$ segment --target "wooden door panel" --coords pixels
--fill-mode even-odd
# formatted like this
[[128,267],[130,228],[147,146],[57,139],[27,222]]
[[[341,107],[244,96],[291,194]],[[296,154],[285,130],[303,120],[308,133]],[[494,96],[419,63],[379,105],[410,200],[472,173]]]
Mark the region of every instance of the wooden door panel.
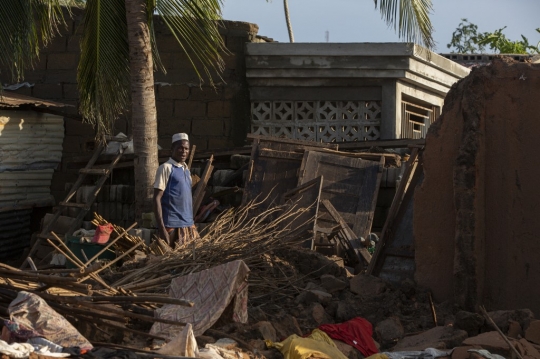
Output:
[[[366,238],[370,231],[384,163],[384,157],[378,162],[326,153],[313,151],[307,151],[304,155],[300,173],[299,185],[323,175],[324,181],[321,193],[321,200],[328,199],[357,236]],[[319,215],[320,223],[331,222],[330,218],[321,210]]]

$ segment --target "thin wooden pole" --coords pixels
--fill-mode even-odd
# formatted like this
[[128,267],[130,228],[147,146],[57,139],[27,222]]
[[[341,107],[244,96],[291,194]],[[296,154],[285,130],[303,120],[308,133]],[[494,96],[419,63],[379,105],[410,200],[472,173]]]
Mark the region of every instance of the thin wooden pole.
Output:
[[122,255],[111,261],[94,272],[80,279],[81,283],[82,282],[96,275],[100,272],[107,268],[108,268],[114,264],[128,255],[135,250],[145,242],[140,242],[136,244],[132,247],[132,248],[122,254]]
[[117,237],[109,243],[100,251],[86,262],[84,265],[86,267],[93,261],[97,258],[107,250],[119,240],[125,236],[128,232],[130,230],[134,228],[137,224],[137,222],[133,223],[130,227],[126,229]]
[[488,314],[484,307],[485,306],[480,306],[480,310],[485,318],[485,319],[489,321],[491,325],[495,328],[500,335],[507,344],[513,351],[519,359],[524,359],[521,355],[510,341],[506,336],[496,324]]

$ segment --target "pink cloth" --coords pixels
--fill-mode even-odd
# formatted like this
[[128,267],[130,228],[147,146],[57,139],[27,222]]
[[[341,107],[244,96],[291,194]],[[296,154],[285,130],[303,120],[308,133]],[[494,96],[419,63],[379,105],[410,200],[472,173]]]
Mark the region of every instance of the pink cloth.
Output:
[[[247,280],[249,272],[248,266],[242,260],[236,260],[213,268],[173,279],[170,288],[170,296],[174,298],[183,298],[194,302],[194,307],[187,307],[175,305],[165,305],[155,311],[155,315],[159,318],[192,324],[194,333],[197,336],[202,334],[220,319],[243,323],[247,323],[248,317],[247,307],[248,293],[248,285]],[[182,327],[174,325],[156,322],[152,326],[150,334],[173,338],[182,331]]]
[[323,331],[330,337],[337,340],[340,340],[356,348],[366,357],[368,357],[379,352],[372,337],[373,331],[371,323],[365,319],[360,317],[356,317],[346,322],[338,324],[326,324],[319,326],[319,329]]
[[85,338],[62,316],[54,310],[40,297],[32,293],[20,291],[17,296],[10,304],[8,308],[11,320],[16,322],[25,329],[32,330],[40,336],[58,345],[65,347],[78,347],[89,350],[93,348],[92,344]]

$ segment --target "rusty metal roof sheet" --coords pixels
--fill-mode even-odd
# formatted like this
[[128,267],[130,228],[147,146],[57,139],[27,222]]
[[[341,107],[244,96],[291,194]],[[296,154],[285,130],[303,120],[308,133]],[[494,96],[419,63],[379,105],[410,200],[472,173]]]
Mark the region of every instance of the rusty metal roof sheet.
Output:
[[26,105],[38,107],[40,106],[51,107],[70,107],[73,105],[65,104],[48,100],[40,99],[24,95],[17,93],[4,90],[0,95],[0,107],[6,107],[15,108]]

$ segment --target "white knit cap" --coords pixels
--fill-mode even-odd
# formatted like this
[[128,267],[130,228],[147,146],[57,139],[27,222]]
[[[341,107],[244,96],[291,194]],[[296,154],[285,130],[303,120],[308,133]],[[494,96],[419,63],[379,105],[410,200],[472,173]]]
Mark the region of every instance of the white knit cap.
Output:
[[177,133],[172,136],[172,143],[182,140],[190,141],[189,140],[188,135],[185,133]]

